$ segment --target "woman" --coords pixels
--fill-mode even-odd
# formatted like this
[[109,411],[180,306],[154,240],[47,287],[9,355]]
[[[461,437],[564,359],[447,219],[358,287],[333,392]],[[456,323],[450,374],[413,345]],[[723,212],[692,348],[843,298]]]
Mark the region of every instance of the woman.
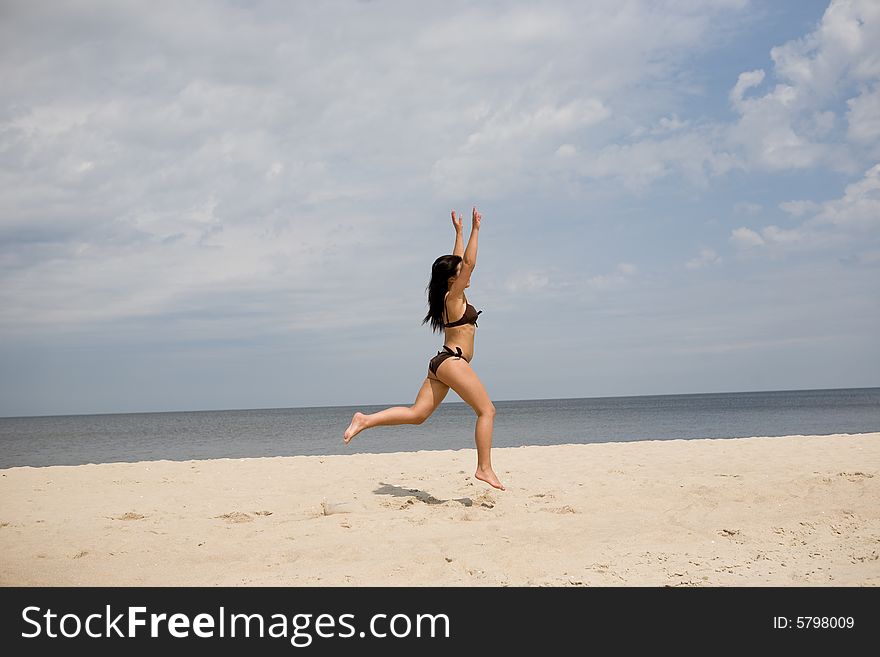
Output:
[[[491,446],[495,408],[481,382],[469,364],[473,357],[475,331],[479,312],[467,302],[464,291],[470,284],[471,275],[475,267],[481,216],[474,207],[472,218],[472,228],[466,250],[463,246],[461,214],[451,213],[456,235],[453,254],[441,256],[433,263],[431,279],[428,288],[428,313],[422,323],[430,323],[433,331],[445,330],[443,350],[430,360],[426,378],[413,405],[409,407],[394,407],[368,415],[356,411],[344,435],[344,442],[349,443],[353,437],[365,429],[384,425],[421,424],[433,413],[451,388],[474,409],[477,416],[475,434],[477,453],[477,466],[475,477],[500,490],[505,490],[494,471],[491,462]],[[450,317],[459,318],[449,322]]]

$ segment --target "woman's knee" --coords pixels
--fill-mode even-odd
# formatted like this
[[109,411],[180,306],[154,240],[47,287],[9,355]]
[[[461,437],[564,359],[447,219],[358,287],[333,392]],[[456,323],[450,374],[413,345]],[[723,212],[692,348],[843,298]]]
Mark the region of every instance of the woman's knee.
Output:
[[424,423],[430,415],[431,413],[430,409],[417,407],[411,407],[412,423],[418,425]]
[[485,416],[490,417],[494,417],[496,413],[496,409],[493,403],[490,401],[485,404],[480,406],[475,409],[477,416],[481,417]]

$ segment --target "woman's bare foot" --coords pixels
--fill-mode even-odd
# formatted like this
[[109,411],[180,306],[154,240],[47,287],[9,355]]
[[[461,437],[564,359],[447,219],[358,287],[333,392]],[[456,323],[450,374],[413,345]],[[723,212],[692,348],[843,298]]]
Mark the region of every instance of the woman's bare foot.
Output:
[[485,482],[497,489],[506,490],[496,475],[491,467],[487,468],[480,468],[478,467],[475,473],[476,478]]
[[356,412],[353,417],[351,423],[344,433],[344,441],[346,444],[361,431],[366,428],[365,419],[366,416],[360,412]]

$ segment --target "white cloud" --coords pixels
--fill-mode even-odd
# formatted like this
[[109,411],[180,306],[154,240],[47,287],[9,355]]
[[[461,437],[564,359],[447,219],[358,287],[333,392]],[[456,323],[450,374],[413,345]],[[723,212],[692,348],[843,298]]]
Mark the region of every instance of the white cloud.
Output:
[[[547,10],[552,17],[537,29],[537,41],[514,52],[493,41],[509,21],[477,10],[432,28],[430,40],[442,62],[460,47],[466,57],[473,57],[475,70],[486,79],[485,66],[497,66],[495,85],[481,84],[466,94],[465,108],[449,110],[469,120],[448,123],[450,147],[434,162],[430,177],[438,193],[455,196],[475,195],[496,198],[515,190],[556,188],[560,179],[606,178],[621,182],[627,189],[640,188],[670,174],[682,173],[697,184],[704,184],[707,175],[728,170],[733,165],[727,152],[711,153],[703,137],[648,144],[620,152],[613,150],[615,139],[633,133],[633,123],[653,125],[646,133],[651,137],[685,134],[691,125],[673,113],[656,115],[679,102],[658,80],[666,80],[684,54],[709,45],[707,34],[713,26],[712,18],[746,6],[738,2],[699,5],[675,2],[622,5],[611,3],[573,3]],[[464,136],[454,127],[474,124]],[[684,145],[689,153],[679,154]],[[614,35],[627,34],[623,40]]]
[[730,139],[745,150],[749,164],[770,170],[809,167],[818,163],[823,153],[822,146],[812,143],[796,132],[792,125],[791,106],[795,100],[797,92],[789,85],[778,85],[774,90],[759,98],[734,101],[734,105],[741,113],[741,118],[730,130]]
[[818,230],[813,226],[804,224],[793,228],[784,228],[774,225],[769,225],[761,228],[759,233],[747,228],[738,228],[731,232],[731,240],[734,245],[743,250],[749,250],[759,246],[774,255],[795,251],[830,249],[839,246],[847,240],[844,235]]
[[711,265],[720,264],[722,258],[714,251],[716,250],[704,246],[700,251],[698,255],[685,263],[685,267],[689,269],[699,269]]
[[793,201],[783,202],[779,204],[780,209],[781,209],[787,213],[797,217],[807,213],[815,211],[818,206],[815,202],[806,200],[808,201]]
[[672,135],[664,139],[647,139],[629,144],[611,144],[592,154],[585,154],[578,163],[576,169],[579,174],[593,178],[608,178],[619,181],[627,190],[642,190],[659,180],[672,176],[681,176],[690,184],[702,187],[707,185],[709,178],[720,175],[740,166],[737,157],[731,153],[715,150],[712,146],[713,137],[707,129]]
[[637,272],[637,267],[631,263],[621,262],[615,268],[612,272],[593,276],[587,279],[586,283],[588,287],[597,290],[604,290],[617,288],[627,283]]
[[847,136],[850,141],[862,143],[874,143],[880,140],[880,86],[869,92],[865,92],[856,97],[847,100],[848,109],[847,116],[848,132]]
[[691,125],[691,121],[679,119],[678,115],[674,114],[668,117],[662,117],[657,121],[655,125],[648,127],[639,127],[632,131],[630,136],[633,138],[649,135],[653,136],[666,134],[683,130]]
[[771,55],[778,75],[782,78],[788,80],[800,90],[811,92],[819,100],[834,96],[846,79],[867,80],[880,76],[880,55],[876,48],[880,34],[880,8],[874,0],[832,0],[825,12],[818,28],[803,37],[771,49]]
[[[567,164],[580,177],[617,180],[629,191],[643,190],[663,179],[681,178],[690,185],[705,187],[711,178],[739,169],[768,172],[829,167],[852,175],[880,155],[880,132],[877,89],[880,82],[880,58],[873,44],[880,42],[880,13],[872,0],[834,1],[830,5],[817,28],[803,37],[770,49],[772,67],[741,72],[729,93],[730,104],[739,117],[732,123],[681,120],[676,113],[652,119],[650,125],[640,122],[622,139],[581,150]],[[838,114],[840,104],[845,101],[850,108],[846,115]],[[609,107],[617,113],[616,103],[609,101]],[[614,114],[611,126],[619,118]]]
[[472,53],[481,53],[485,56],[501,52],[506,54],[517,48],[571,38],[575,28],[566,12],[560,8],[548,8],[544,11],[531,7],[513,7],[499,15],[475,6],[444,20],[434,20],[419,31],[416,41],[417,46],[429,51],[445,53],[462,49]]
[[742,201],[744,202],[737,202],[734,206],[734,211],[740,214],[755,215],[759,213],[763,210],[763,206],[757,203]]
[[543,105],[533,110],[523,111],[512,106],[507,106],[489,114],[479,128],[469,135],[461,150],[467,152],[474,152],[490,146],[519,144],[524,140],[542,139],[547,134],[565,133],[598,123],[610,115],[610,111],[597,99],[584,99],[561,106],[551,105]]
[[770,225],[762,229],[761,233],[765,244],[773,245],[794,247],[806,245],[810,242],[811,233],[798,228],[790,229],[780,228],[774,225]]
[[[548,157],[551,144],[567,138],[607,118],[611,113],[598,98],[586,98],[560,105],[546,103],[534,108],[523,108],[524,100],[511,101],[488,111],[474,131],[470,133],[454,153],[440,158],[432,165],[431,178],[437,188],[449,194],[467,195],[476,183],[484,194],[494,195],[510,188],[516,181],[527,180],[536,163]],[[574,146],[570,146],[562,155],[572,155]]]
[[858,233],[880,229],[880,164],[876,164],[867,171],[862,179],[847,186],[841,198],[823,203],[820,210],[809,224],[819,227],[832,226],[840,230]]
[[[176,6],[115,3],[109,5],[18,3],[4,9],[3,110],[0,116],[0,246],[2,329],[26,332],[33,325],[61,328],[148,314],[183,312],[203,295],[222,306],[222,294],[320,296],[342,300],[325,322],[351,323],[365,259],[381,252],[380,266],[395,280],[406,274],[411,251],[389,249],[402,214],[421,217],[451,197],[507,198],[600,180],[604,189],[643,190],[666,178],[706,187],[711,178],[747,165],[741,149],[722,124],[690,119],[682,113],[681,63],[709,48],[724,18],[748,4],[670,2],[473,5],[465,2],[433,7],[398,3],[284,3],[254,7],[237,3]],[[789,87],[806,84],[795,62],[820,66],[825,40],[814,50],[779,51],[776,59]],[[850,99],[848,125],[853,139],[872,139],[872,91]],[[871,50],[863,45],[837,57],[833,70],[871,85]],[[736,93],[745,118],[760,119],[760,95],[748,94],[748,75]],[[811,135],[834,132],[836,125],[826,107],[810,107]],[[636,273],[624,263],[613,272],[589,279],[595,288],[621,283]],[[308,313],[293,304],[279,304],[280,326],[301,325]],[[537,289],[551,280],[539,272],[511,284]],[[779,118],[811,161],[810,141],[784,122]],[[867,39],[875,22],[870,16],[852,29]],[[779,112],[767,110],[771,122],[756,131],[771,130]],[[777,106],[785,97],[781,92],[766,102]]]
[[743,248],[755,247],[764,245],[764,241],[758,233],[746,227],[740,227],[732,231],[731,240],[736,246]]
[[766,247],[774,253],[779,252],[813,249],[834,249],[846,244],[864,243],[880,233],[880,163],[869,169],[860,181],[847,185],[842,197],[819,203],[808,201],[794,201],[783,203],[780,207],[797,217],[807,213],[812,215],[798,226],[791,228],[781,228],[775,225],[768,225],[757,232],[743,226],[732,231],[730,239],[735,246],[743,249]]
[[764,80],[765,72],[759,69],[751,71],[740,73],[738,77],[737,82],[729,95],[729,99],[736,109],[745,110],[746,102],[742,99],[745,91],[760,84]]
[[550,278],[546,272],[537,270],[530,270],[517,272],[508,277],[505,283],[505,288],[510,292],[532,292],[546,288],[550,282]]
[[[777,83],[765,92],[746,96],[747,91],[759,86],[765,81],[766,73],[761,69],[741,73],[730,94],[731,105],[741,116],[729,131],[729,142],[743,148],[749,166],[762,170],[802,169],[823,164],[851,173],[865,154],[874,152],[880,132],[875,125],[877,99],[871,87],[880,77],[880,55],[876,46],[880,41],[880,5],[873,0],[832,0],[817,28],[803,37],[773,48],[770,53]],[[852,148],[834,137],[837,118],[833,105],[841,98],[849,104],[847,137],[856,147]]]

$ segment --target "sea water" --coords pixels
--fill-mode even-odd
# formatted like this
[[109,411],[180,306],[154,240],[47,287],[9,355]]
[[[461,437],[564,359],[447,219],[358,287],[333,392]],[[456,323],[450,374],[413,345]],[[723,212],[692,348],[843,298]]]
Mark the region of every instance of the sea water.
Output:
[[[0,468],[113,462],[342,454],[474,448],[475,413],[463,402],[445,401],[424,424],[380,427],[364,431],[346,446],[341,437],[356,409],[368,414],[386,406],[351,406],[0,418]],[[836,389],[587,398],[496,401],[493,447],[629,441],[880,432],[880,388]]]

